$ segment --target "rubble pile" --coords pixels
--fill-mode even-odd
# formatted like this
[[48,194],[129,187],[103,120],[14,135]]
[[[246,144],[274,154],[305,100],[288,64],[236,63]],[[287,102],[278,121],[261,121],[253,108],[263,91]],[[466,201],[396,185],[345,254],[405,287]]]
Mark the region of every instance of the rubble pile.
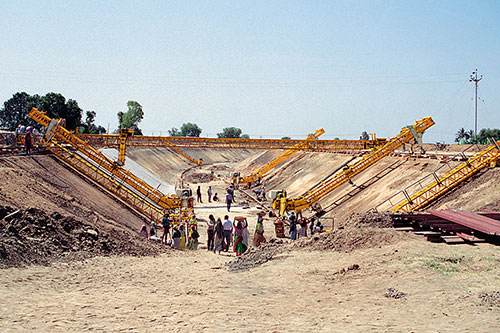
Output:
[[13,267],[20,267],[32,264],[48,264],[54,260],[71,259],[82,259],[99,255],[112,255],[116,254],[140,256],[157,254],[164,251],[163,247],[121,230],[101,230],[72,217],[62,215],[56,212],[49,214],[41,210],[34,208],[18,210],[8,206],[0,206],[0,268]]

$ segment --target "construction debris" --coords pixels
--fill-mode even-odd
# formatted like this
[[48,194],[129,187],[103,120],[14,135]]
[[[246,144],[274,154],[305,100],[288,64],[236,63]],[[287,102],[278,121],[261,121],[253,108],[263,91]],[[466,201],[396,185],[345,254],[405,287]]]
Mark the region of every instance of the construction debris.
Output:
[[131,234],[120,230],[111,230],[103,231],[91,225],[82,222],[74,217],[64,216],[58,213],[48,214],[41,210],[33,208],[16,210],[8,206],[0,206],[0,268],[15,267],[20,267],[32,264],[39,264],[46,265],[56,260],[73,259],[82,259],[100,255],[130,255],[134,256],[153,255],[166,251],[164,247]]

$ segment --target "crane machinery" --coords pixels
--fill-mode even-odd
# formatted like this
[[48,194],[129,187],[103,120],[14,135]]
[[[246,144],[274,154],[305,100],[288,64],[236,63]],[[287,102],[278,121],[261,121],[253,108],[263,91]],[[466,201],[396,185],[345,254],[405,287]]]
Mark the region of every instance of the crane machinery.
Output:
[[160,221],[166,211],[172,212],[171,216],[178,219],[187,218],[192,211],[192,194],[190,189],[176,189],[176,195],[164,195],[158,189],[152,187],[121,166],[119,162],[113,161],[81,139],[63,127],[61,119],[52,119],[43,112],[33,108],[28,115],[33,119],[46,128],[42,144],[64,162],[82,174],[86,176],[128,204],[143,215],[154,220]]
[[375,149],[370,153],[363,155],[361,159],[350,164],[348,163],[340,170],[310,189],[300,196],[294,199],[288,198],[285,190],[274,190],[270,191],[270,195],[273,202],[273,209],[277,210],[281,216],[287,211],[294,211],[300,213],[309,207],[318,212],[322,211],[318,201],[321,199],[371,166],[390,154],[399,147],[413,139],[421,144],[422,140],[422,133],[435,124],[431,117],[427,117],[420,120],[416,121],[414,125],[404,127],[398,135],[388,140],[386,144]]
[[439,178],[433,173],[435,181],[413,194],[409,196],[406,190],[402,191],[406,198],[389,210],[392,212],[412,212],[421,209],[447,192],[482,169],[488,166],[494,167],[500,157],[500,144],[492,139],[490,141],[491,145],[479,152],[469,159],[462,153],[463,158],[465,161]]
[[248,184],[248,188],[250,188],[252,183],[259,180],[261,177],[300,150],[304,150],[311,149],[312,145],[310,144],[319,138],[318,137],[325,133],[324,129],[322,128],[317,130],[313,133],[308,135],[306,139],[299,143],[288,149],[280,155],[251,174],[245,177],[241,177],[239,172],[233,172],[231,175],[233,185],[237,187],[241,184]]
[[[279,139],[255,139],[233,138],[215,138],[181,137],[147,136],[136,135],[127,137],[127,146],[132,147],[157,147],[170,148],[174,147],[178,149],[186,148],[193,149],[260,149],[264,150],[281,149],[295,149],[294,146],[303,142],[303,140]],[[345,151],[354,151],[371,149],[382,145],[386,143],[388,139],[382,138],[375,138],[373,135],[370,140],[316,140],[310,143],[310,149],[314,151],[330,152]],[[84,140],[94,147],[118,147],[120,143],[120,136],[116,134],[76,134],[80,139]]]
[[[124,165],[125,161],[125,154],[126,150],[127,142],[130,138],[134,136],[134,130],[130,129],[120,129],[119,138],[119,150],[118,148],[119,153],[117,163],[122,166]],[[180,149],[174,146],[169,142],[165,142],[166,147],[170,148],[186,159],[191,163],[198,165],[203,164],[203,159],[199,159],[197,160],[193,158],[184,152]]]

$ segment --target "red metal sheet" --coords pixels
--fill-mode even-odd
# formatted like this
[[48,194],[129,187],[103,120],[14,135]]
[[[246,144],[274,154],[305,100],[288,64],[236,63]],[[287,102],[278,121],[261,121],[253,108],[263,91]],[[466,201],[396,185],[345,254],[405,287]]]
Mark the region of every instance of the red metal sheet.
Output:
[[495,220],[475,213],[457,210],[428,210],[429,213],[455,223],[462,225],[489,235],[495,235],[500,236],[500,221]]

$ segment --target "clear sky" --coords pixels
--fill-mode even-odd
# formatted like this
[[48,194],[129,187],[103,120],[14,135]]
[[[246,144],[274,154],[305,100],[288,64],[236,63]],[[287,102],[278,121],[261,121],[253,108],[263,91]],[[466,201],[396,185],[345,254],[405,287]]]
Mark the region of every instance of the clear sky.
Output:
[[424,137],[425,142],[445,141],[451,143],[458,128],[472,129],[474,125],[473,84],[468,81],[471,72],[477,68],[484,77],[479,84],[479,127],[500,128],[500,1],[390,1],[311,1],[88,1],[5,1],[0,1],[0,103],[19,91],[43,95],[49,92],[58,92],[77,101],[83,110],[96,110],[98,124],[116,129],[118,111],[125,111],[127,100],[135,100],[143,105],[145,116],[140,126],[146,135],[158,135],[185,122],[195,122],[203,129],[202,136],[214,137],[224,127],[237,126],[253,138],[290,136],[298,139],[321,127],[325,128],[324,138],[357,139],[362,131],[375,132],[380,137],[395,136],[403,126],[430,115],[437,123]]

